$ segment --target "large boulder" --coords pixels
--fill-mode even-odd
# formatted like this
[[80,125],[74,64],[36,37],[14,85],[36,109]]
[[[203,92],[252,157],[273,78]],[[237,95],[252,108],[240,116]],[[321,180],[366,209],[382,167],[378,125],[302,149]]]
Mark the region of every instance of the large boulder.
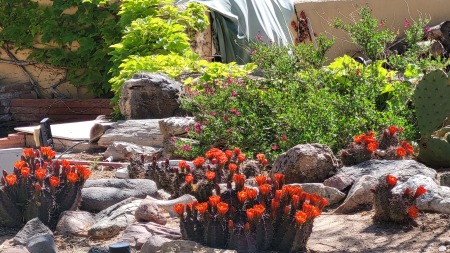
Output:
[[358,179],[357,179],[347,195],[346,199],[344,201],[334,212],[337,213],[349,213],[354,212],[365,209],[371,209],[373,202],[373,194],[370,189],[374,189],[378,183],[378,179],[372,176],[365,175]]
[[437,173],[435,170],[413,160],[369,160],[359,164],[342,168],[333,176],[324,181],[324,185],[336,188],[342,191],[343,190],[352,186],[355,181],[365,175],[372,176],[376,178],[390,174],[396,176],[399,180],[403,182],[413,175],[419,175],[419,174],[427,176],[437,181]]
[[167,223],[167,219],[166,218],[163,214],[164,214],[163,210],[159,208],[157,204],[152,200],[147,198],[142,201],[140,206],[138,208],[135,213],[135,217],[137,221],[142,221],[153,222],[161,225],[165,225]]
[[87,232],[90,227],[95,223],[95,215],[89,212],[83,211],[64,211],[61,215],[56,228],[57,233],[61,235],[83,236],[87,236]]
[[334,155],[330,148],[321,144],[300,144],[290,149],[286,152],[282,154],[275,160],[271,173],[283,173],[285,176],[286,183],[308,183],[321,182],[335,173],[340,166],[338,160]]
[[146,223],[135,223],[127,227],[124,232],[122,236],[121,241],[128,242],[130,246],[136,249],[141,249],[148,240],[154,236],[160,236],[166,239],[175,240],[181,239],[181,235],[179,227],[177,228],[172,228],[157,224],[152,222]]
[[45,235],[49,235],[53,237],[53,235],[52,231],[39,220],[39,218],[36,218],[29,220],[24,226],[16,235],[12,240],[12,244],[15,245],[27,245],[27,244],[29,240],[32,236]]
[[110,129],[109,129],[99,138],[98,143],[99,146],[107,147],[113,144],[113,142],[125,142],[133,144],[142,146],[161,147],[163,146],[163,136],[160,131],[159,126],[159,119],[148,119],[146,120],[132,120],[120,121],[112,124]]
[[168,139],[173,136],[180,136],[184,135],[188,132],[187,130],[192,131],[190,130],[195,131],[194,127],[195,125],[195,121],[193,117],[169,117],[171,118],[166,118],[159,121],[160,130],[165,140]]
[[87,180],[81,192],[81,196],[82,200],[80,209],[88,211],[101,211],[121,201],[131,197],[144,198],[147,196],[156,196],[157,192],[157,187],[154,181],[147,179],[98,179],[96,180]]
[[134,77],[123,84],[121,97],[119,103],[119,109],[126,119],[147,119],[151,118],[156,119],[182,115],[182,111],[179,106],[180,104],[180,96],[184,93],[182,84],[170,78],[164,74],[154,73],[143,73],[132,76]]

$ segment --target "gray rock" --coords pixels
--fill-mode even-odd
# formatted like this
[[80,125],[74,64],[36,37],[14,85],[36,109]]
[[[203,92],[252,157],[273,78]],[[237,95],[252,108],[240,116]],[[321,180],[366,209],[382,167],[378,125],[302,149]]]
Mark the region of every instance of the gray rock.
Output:
[[134,155],[140,154],[144,155],[146,160],[151,160],[153,156],[161,157],[162,149],[148,146],[142,146],[126,142],[118,142],[114,141],[107,149],[102,156],[106,158],[112,157],[112,161],[121,161],[130,159]]
[[37,235],[30,238],[29,239],[26,247],[30,253],[56,253],[57,249],[53,238],[53,235],[47,234],[43,234],[45,235]]
[[440,185],[442,186],[446,186],[450,187],[450,173],[448,172],[444,173],[443,172],[440,176]]
[[171,240],[176,240],[181,239],[181,235],[179,227],[177,229],[171,228],[151,222],[146,223],[136,223],[131,225],[126,228],[122,236],[121,240],[129,243],[131,247],[138,249],[139,251],[147,241],[154,236],[159,236],[166,239]]
[[440,186],[436,183],[434,179],[423,175],[415,175],[411,177],[404,183],[399,183],[391,190],[395,193],[404,193],[406,188],[410,188],[412,193],[414,193],[416,188],[420,186],[424,186],[427,192],[421,196],[416,199],[416,205],[419,210],[428,211],[432,211],[442,213],[450,214],[450,188],[445,186]]
[[315,193],[328,200],[330,206],[340,202],[341,201],[345,198],[345,194],[335,188],[325,186],[321,183],[306,183],[300,184],[296,183],[298,184],[290,184],[293,185],[300,185],[302,188],[304,192],[311,193]]
[[171,118],[166,118],[159,121],[159,125],[161,133],[162,133],[165,140],[169,139],[170,137],[184,135],[187,133],[186,128],[190,129],[190,131],[195,131],[194,127],[195,121],[193,117],[169,117]]
[[344,167],[339,170],[336,175],[324,181],[324,185],[333,187],[337,185],[333,182],[339,182],[342,184],[336,189],[342,190],[352,185],[355,181],[357,179],[365,175],[369,175],[378,178],[390,174],[396,176],[399,180],[404,182],[410,177],[414,175],[419,175],[419,174],[427,176],[437,181],[437,173],[435,170],[413,160],[370,160],[359,164],[347,167]]
[[135,217],[137,221],[147,221],[156,223],[161,225],[165,225],[167,223],[167,219],[162,215],[162,211],[155,202],[150,199],[144,199],[141,203],[139,207],[137,209],[135,213]]
[[177,216],[177,215],[173,209],[173,206],[176,204],[181,203],[185,205],[192,202],[196,201],[196,198],[194,196],[187,194],[185,194],[175,199],[169,200],[160,200],[147,196],[146,200],[147,199],[149,199],[153,201],[161,208],[170,213],[171,216]]
[[333,212],[338,213],[349,213],[357,211],[363,209],[365,209],[372,206],[373,202],[373,194],[370,189],[375,189],[378,182],[378,179],[372,176],[365,175],[358,179],[357,179],[355,183],[350,190],[346,198],[342,204]]
[[88,252],[89,253],[109,253],[109,249],[106,247],[101,247],[95,246],[91,248],[90,248]]
[[140,253],[155,253],[159,250],[160,250],[163,244],[167,242],[172,241],[171,239],[168,239],[162,236],[156,235],[149,237],[148,239],[143,245],[140,251]]
[[10,247],[4,248],[0,251],[3,253],[29,253],[29,251],[23,246],[16,246],[14,247]]
[[95,215],[91,213],[84,211],[64,211],[61,215],[56,228],[57,233],[61,235],[87,236],[87,231],[95,222]]
[[117,235],[129,225],[135,222],[135,212],[143,200],[141,199],[131,197],[116,204],[102,211],[95,215],[96,222],[88,231],[88,235],[94,238],[104,239],[113,237]]
[[237,253],[237,251],[235,250],[218,249],[212,248],[207,247],[200,244],[192,241],[178,240],[173,240],[175,241],[170,241],[165,243],[160,247],[162,248],[156,252],[159,253],[188,253],[186,252],[193,253]]
[[29,220],[25,225],[16,235],[12,240],[12,244],[15,245],[27,245],[28,241],[32,236],[43,235],[48,235],[46,234],[53,236],[53,235],[52,231],[39,220],[39,218],[36,218]]
[[275,161],[272,168],[271,173],[283,173],[285,176],[286,183],[300,183],[321,182],[330,176],[334,174],[340,165],[337,158],[334,155],[330,148],[321,144],[300,144],[295,146],[279,156]]
[[122,92],[119,103],[120,110],[126,119],[145,119],[149,118],[158,119],[181,115],[182,111],[179,107],[181,101],[180,97],[184,92],[182,84],[170,78],[164,74],[152,73],[141,73],[133,76],[133,78],[125,82],[122,87]]
[[157,191],[157,187],[154,181],[146,179],[99,179],[95,180],[87,180],[81,192],[82,201],[80,209],[88,211],[101,211],[121,201],[131,197],[141,198],[145,198],[147,195],[152,196],[156,195]]
[[102,135],[98,141],[98,145],[105,147],[111,146],[113,142],[126,142],[131,143],[142,146],[161,147],[163,146],[163,136],[159,130],[159,126],[158,119],[148,119],[146,120],[132,120],[120,121],[112,124],[110,129],[109,129]]

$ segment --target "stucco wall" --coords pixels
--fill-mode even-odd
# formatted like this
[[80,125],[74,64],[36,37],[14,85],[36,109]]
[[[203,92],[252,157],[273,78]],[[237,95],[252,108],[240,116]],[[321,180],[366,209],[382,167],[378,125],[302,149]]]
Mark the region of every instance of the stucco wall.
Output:
[[309,20],[315,34],[325,34],[336,39],[335,44],[328,53],[328,57],[332,58],[340,56],[344,54],[351,54],[359,50],[356,46],[351,44],[349,39],[343,32],[332,27],[333,21],[337,16],[346,22],[352,22],[352,17],[358,17],[358,8],[362,6],[369,6],[374,16],[381,20],[386,18],[386,25],[390,27],[392,31],[398,31],[401,35],[405,29],[404,24],[405,19],[412,20],[416,20],[420,17],[431,18],[430,26],[438,24],[446,20],[450,20],[450,15],[449,0],[349,0],[295,0],[294,2],[298,13],[303,10]]

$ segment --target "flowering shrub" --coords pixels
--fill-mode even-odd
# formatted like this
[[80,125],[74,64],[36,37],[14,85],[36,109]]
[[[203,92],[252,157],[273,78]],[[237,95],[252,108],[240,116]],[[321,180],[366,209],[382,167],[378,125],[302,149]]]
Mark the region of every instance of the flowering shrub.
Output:
[[376,133],[370,131],[366,134],[357,135],[353,137],[353,142],[348,145],[348,147],[340,152],[341,159],[344,165],[354,165],[370,159],[385,159],[392,160],[407,159],[411,157],[414,152],[414,147],[405,141],[400,142],[399,135],[403,130],[403,128],[399,128],[395,126],[390,126],[389,129],[385,129],[379,137],[379,141],[374,137]]
[[418,217],[418,210],[415,204],[416,199],[425,193],[426,193],[426,189],[422,186],[418,187],[413,194],[411,189],[406,188],[404,193],[400,194],[393,193],[392,190],[397,184],[397,178],[392,175],[387,175],[386,178],[381,178],[376,188],[372,191],[374,194],[374,201],[375,213],[374,220],[381,221],[389,221],[399,223],[407,223]]
[[171,168],[168,160],[158,163],[154,157],[153,163],[149,165],[146,173],[147,177],[155,181],[159,188],[163,188],[171,194],[173,198],[186,194],[191,194],[196,197],[198,201],[207,201],[213,192],[220,195],[220,189],[217,183],[225,183],[230,182],[236,174],[242,174],[249,177],[259,174],[261,169],[264,169],[267,163],[264,154],[258,154],[258,165],[254,166],[251,164],[244,164],[248,157],[237,147],[232,150],[227,150],[223,151],[217,148],[212,148],[205,153],[205,157],[201,156],[195,158],[192,162],[196,168],[192,168],[183,160],[179,162],[178,167]]
[[35,150],[30,148],[23,149],[23,154],[20,160],[14,163],[14,173],[8,174],[4,169],[1,181],[3,185],[0,189],[0,225],[7,226],[16,226],[33,218],[38,217],[45,224],[51,228],[55,227],[60,214],[64,211],[77,208],[82,186],[89,177],[91,173],[89,169],[82,165],[71,166],[69,162],[65,160],[54,160],[55,153],[50,147],[43,147],[39,150]]
[[235,249],[239,252],[260,252],[266,250],[272,250],[286,252],[302,252],[306,250],[306,243],[312,231],[314,217],[320,216],[322,208],[328,204],[327,200],[315,194],[310,194],[303,192],[301,186],[284,185],[284,174],[274,174],[273,178],[268,178],[262,175],[255,177],[259,190],[244,186],[245,176],[241,174],[235,173],[232,179],[234,187],[230,180],[226,191],[220,194],[212,195],[205,201],[194,202],[186,205],[176,204],[173,208],[178,214],[181,220],[180,226],[183,239],[193,240],[211,247],[220,248]]

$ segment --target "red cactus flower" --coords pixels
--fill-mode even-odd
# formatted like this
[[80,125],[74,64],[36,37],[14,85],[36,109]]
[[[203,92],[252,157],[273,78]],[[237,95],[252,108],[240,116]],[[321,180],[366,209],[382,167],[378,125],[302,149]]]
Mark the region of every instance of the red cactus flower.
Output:
[[12,186],[16,184],[17,179],[16,175],[12,174],[8,175],[5,178],[6,182],[8,186]]
[[83,180],[87,180],[90,176],[91,175],[91,171],[86,167],[81,165],[76,165],[76,168]]
[[248,199],[253,200],[255,199],[257,195],[257,191],[254,189],[250,189],[252,188],[248,189],[247,188],[246,192]]
[[284,183],[284,180],[285,178],[284,174],[279,173],[275,173],[274,176],[276,182],[280,185],[283,183]]
[[354,142],[359,144],[363,140],[363,136],[366,136],[363,134],[361,135],[357,135],[353,137],[353,140]]
[[203,157],[199,156],[200,157],[195,158],[193,161],[194,166],[198,168],[199,167],[200,167],[204,164],[205,160]]
[[302,224],[306,222],[308,216],[305,212],[301,211],[297,211],[295,215],[295,219],[298,224]]
[[275,193],[275,199],[280,200],[282,196],[283,192],[282,190],[276,190]]
[[406,155],[406,150],[402,147],[398,147],[396,152],[397,154],[397,156],[402,157]]
[[322,197],[317,194],[311,194],[310,197],[310,202],[312,205],[316,205],[319,204],[320,200],[321,202]]
[[259,186],[259,190],[262,195],[266,195],[270,192],[271,186],[268,184],[264,184]]
[[239,153],[241,154],[238,154],[238,161],[241,162],[245,161],[246,157],[247,156],[243,153]]
[[255,176],[255,180],[256,182],[259,186],[265,183],[266,181],[266,177],[262,175],[260,175],[256,177]]
[[405,195],[407,196],[411,196],[411,190],[408,188],[406,188],[405,191]]
[[418,216],[418,208],[414,206],[410,206],[408,210],[408,216],[413,219],[417,218]]
[[323,208],[329,204],[328,200],[326,198],[322,198],[320,203],[319,204],[319,208]]
[[233,177],[233,181],[235,182],[236,186],[243,186],[245,182],[245,176],[242,174],[234,174]]
[[202,202],[204,203],[197,203],[199,204],[195,205],[195,209],[202,214],[204,214],[206,212],[208,205],[208,203],[206,202]]
[[77,182],[77,181],[79,177],[77,173],[71,173],[73,172],[67,174],[67,179],[70,183],[74,183]]
[[177,203],[179,204],[175,204],[173,207],[173,209],[178,215],[182,216],[184,212],[184,205],[181,203]]
[[255,212],[254,208],[250,208],[246,210],[247,219],[250,221],[254,221],[253,220],[255,217]]
[[229,150],[227,150],[226,149],[225,154],[227,157],[228,158],[230,159],[233,155],[233,151]]
[[386,176],[386,180],[388,184],[388,185],[392,186],[392,187],[396,185],[397,181],[397,178],[394,176],[389,174]]
[[419,186],[416,190],[414,197],[414,198],[418,198],[419,197],[427,192],[424,186],[420,185],[422,186]]
[[50,186],[53,188],[55,188],[60,184],[60,180],[59,177],[55,176],[51,176],[49,182],[50,182]]
[[235,230],[234,229],[234,223],[231,219],[229,220],[228,221],[227,226],[229,231]]
[[26,158],[34,158],[35,156],[35,154],[33,148],[25,148],[23,149],[23,153],[25,157]]
[[56,152],[50,147],[41,147],[41,151],[43,156],[44,157],[48,159],[53,159],[55,156]]
[[312,206],[311,212],[307,214],[310,215],[312,217],[316,217],[320,215],[321,214],[321,210],[317,207],[316,206]]
[[390,126],[389,129],[390,134],[393,135],[397,132],[398,128],[397,130],[397,127],[393,126]]
[[265,158],[262,163],[263,166],[265,166],[268,162],[267,158],[266,160]]
[[245,191],[241,191],[239,192],[238,192],[237,196],[239,201],[241,204],[244,203],[247,198],[247,192]]
[[36,183],[35,186],[35,191],[39,193],[40,192],[42,191],[42,186],[38,183]]
[[211,171],[206,171],[205,176],[208,180],[212,181],[215,177],[215,172]]
[[249,233],[250,231],[250,226],[249,222],[246,222],[244,226],[244,229],[245,233]]
[[237,156],[238,155],[241,153],[241,150],[237,147],[234,148],[234,152]]
[[258,155],[256,156],[258,161],[262,163],[265,158],[265,155],[261,153],[258,153],[260,154],[256,154]]
[[46,169],[42,168],[37,169],[35,171],[35,175],[38,180],[43,180],[45,178],[46,174]]
[[300,196],[298,195],[292,195],[292,205],[295,209],[297,207],[300,200]]
[[225,215],[228,210],[228,204],[224,202],[221,202],[217,204],[217,211],[220,213],[218,214]]
[[14,162],[14,167],[18,169],[22,169],[23,167],[27,166],[27,163],[25,161],[21,160]]
[[183,169],[187,167],[187,162],[185,160],[181,160],[180,162],[179,160],[178,167],[181,169]]
[[21,169],[21,173],[22,177],[26,178],[27,177],[28,177],[30,173],[30,169],[28,167],[24,167]]
[[414,150],[413,146],[409,144],[405,141],[403,141],[401,146],[404,148],[407,154],[411,154],[415,151]]
[[289,215],[290,211],[291,210],[289,206],[285,206],[283,211],[285,215]]
[[271,202],[271,210],[274,211],[272,210],[276,210],[278,209],[280,205],[280,201],[276,199],[272,199]]
[[376,141],[374,142],[370,142],[367,146],[367,150],[371,152],[375,152],[376,151],[378,147],[378,143]]
[[228,161],[228,159],[226,155],[222,154],[223,155],[218,156],[218,160],[219,164],[223,165],[224,164]]
[[191,184],[194,180],[194,178],[192,174],[190,173],[185,176],[185,181],[187,184]]
[[210,196],[209,199],[209,203],[212,204],[210,205],[214,207],[215,206],[220,202],[220,196],[214,195],[216,196]]
[[231,162],[228,166],[228,167],[231,173],[232,172],[233,173],[237,170],[238,166],[236,164],[232,163]]
[[260,218],[261,218],[264,213],[265,209],[265,207],[261,204],[255,204],[253,207],[254,210],[256,215]]
[[68,168],[66,167],[70,167],[70,162],[64,159],[61,161],[61,164],[62,166]]

